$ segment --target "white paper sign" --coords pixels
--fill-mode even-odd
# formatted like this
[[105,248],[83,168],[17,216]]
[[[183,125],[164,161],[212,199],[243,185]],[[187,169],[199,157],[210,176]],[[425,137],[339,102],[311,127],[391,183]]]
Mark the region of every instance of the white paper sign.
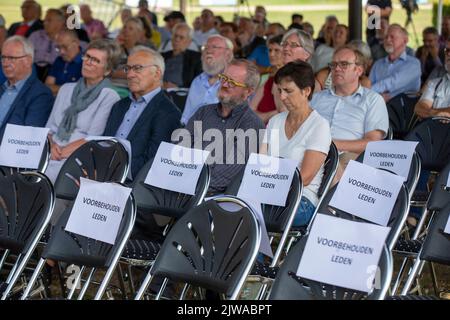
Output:
[[372,224],[351,221],[322,214],[318,214],[314,221],[297,271],[297,275],[304,278],[359,291],[368,292],[372,290],[379,260],[387,236],[390,231],[390,227],[383,227]]
[[[131,170],[132,153],[131,145],[130,141],[125,139],[109,136],[89,136],[85,138],[86,141],[90,141],[109,140],[115,140],[122,144],[122,145],[128,153],[130,168]],[[128,169],[127,178],[131,180],[132,180],[132,173],[130,169],[129,171]]]
[[[259,222],[261,227],[261,241],[259,249],[259,252],[263,253],[269,257],[273,258],[273,254],[270,242],[261,207],[261,204],[257,202],[252,199],[248,199],[240,198],[249,205],[250,208],[254,211]],[[238,211],[242,208],[240,206],[234,203],[230,202],[222,202],[218,203],[222,208],[231,212]],[[217,195],[213,197],[209,197],[204,199],[205,202],[211,199],[222,196],[221,195]]]
[[0,165],[17,168],[37,169],[39,164],[46,141],[49,130],[48,128],[42,128],[9,124],[7,124],[4,133],[0,148]]
[[147,184],[164,189],[192,195],[194,195],[197,183],[206,160],[209,155],[209,151],[188,148],[172,144],[165,142],[161,142],[151,167],[144,182]]
[[410,169],[413,155],[418,142],[411,141],[383,140],[381,141],[373,141],[368,143],[364,155],[363,163],[373,167],[386,169],[395,173],[403,177],[406,182]]
[[125,207],[127,201],[131,192],[131,188],[124,187],[118,184],[98,182],[80,177],[80,189],[76,198],[68,221],[65,230],[71,232],[114,245]]
[[297,165],[296,161],[289,159],[285,159],[259,154],[252,153],[248,160],[240,187],[237,196],[241,198],[246,198],[253,199],[260,203],[281,206],[285,206],[288,194]]
[[331,206],[372,222],[386,226],[389,220],[390,216],[403,182],[403,178],[394,174],[365,165],[355,161],[350,161],[342,177],[330,202]]

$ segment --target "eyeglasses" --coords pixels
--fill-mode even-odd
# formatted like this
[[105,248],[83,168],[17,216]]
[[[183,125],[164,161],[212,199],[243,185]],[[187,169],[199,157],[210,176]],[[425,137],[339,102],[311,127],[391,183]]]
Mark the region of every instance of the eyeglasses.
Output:
[[55,49],[59,54],[62,50],[66,51],[70,50],[68,49],[76,42],[72,42],[66,45],[57,45],[55,48]]
[[226,47],[216,46],[212,45],[214,46],[202,46],[201,49],[203,51],[210,49],[212,50],[227,49]]
[[7,56],[1,55],[3,56],[0,56],[2,62],[6,62],[9,61],[14,62],[18,60],[27,56],[28,55],[16,56]]
[[354,64],[356,65],[360,65],[359,63],[353,62],[342,61],[340,62],[332,62],[328,64],[329,68],[333,70],[335,70],[338,66],[343,70],[349,69],[348,68],[349,66]]
[[125,73],[129,73],[131,70],[136,73],[141,73],[144,68],[151,67],[153,66],[158,67],[158,66],[154,64],[150,64],[148,65],[127,65],[123,66],[123,70]]
[[290,49],[295,49],[301,47],[302,47],[299,43],[284,41],[286,42],[282,42],[281,45],[283,48],[288,47],[292,48]]
[[239,87],[243,88],[247,88],[247,85],[236,81],[221,73],[217,75],[219,79],[222,83],[227,83],[227,84],[230,88]]
[[82,56],[82,60],[90,63],[94,65],[98,65],[101,64],[101,60],[95,57],[89,55],[89,54],[85,54]]

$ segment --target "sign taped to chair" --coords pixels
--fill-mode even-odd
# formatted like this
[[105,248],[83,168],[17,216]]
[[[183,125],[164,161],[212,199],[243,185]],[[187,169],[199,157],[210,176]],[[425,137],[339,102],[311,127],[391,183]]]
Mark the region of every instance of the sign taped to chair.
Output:
[[381,170],[369,166],[352,160],[349,163],[338,185],[329,205],[346,212],[367,220],[381,225],[386,226],[389,220],[390,216],[403,182],[403,177]]
[[412,158],[418,142],[412,141],[382,140],[384,141],[373,141],[368,143],[364,155],[363,163],[373,167],[386,169],[393,172],[398,175],[403,177],[405,181],[407,180],[411,166]]
[[65,228],[66,231],[74,233],[113,245],[115,242],[126,204],[132,189],[113,183],[103,183],[87,179],[80,177],[80,189],[76,198],[69,218]]
[[151,167],[144,182],[147,184],[164,189],[191,195],[194,195],[197,183],[204,165],[209,155],[209,151],[188,148],[178,145],[165,142],[161,142]]
[[355,222],[323,214],[318,214],[314,221],[300,262],[297,271],[297,275],[303,278],[364,292],[371,292],[373,287],[380,288],[376,276],[378,262],[390,228],[367,223]]
[[249,158],[246,166],[241,184],[237,195],[238,197],[249,198],[261,203],[280,206],[285,206],[287,198],[295,171],[297,166],[297,162],[290,159],[286,159],[260,154],[252,153]]
[[132,152],[131,145],[130,141],[125,139],[109,136],[88,136],[84,139],[87,141],[111,140],[115,140],[122,144],[126,151],[127,151],[129,160],[129,166],[130,170],[128,170],[127,177],[128,179],[132,180],[131,164],[132,156]]
[[0,165],[17,168],[38,169],[39,165],[46,142],[47,137],[49,130],[48,128],[41,128],[26,126],[7,124],[0,147]]

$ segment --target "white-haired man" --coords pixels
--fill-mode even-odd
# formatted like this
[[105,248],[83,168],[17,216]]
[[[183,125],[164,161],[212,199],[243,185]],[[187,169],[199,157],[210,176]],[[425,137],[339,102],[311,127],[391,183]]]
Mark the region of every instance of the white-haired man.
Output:
[[213,35],[208,38],[205,46],[203,47],[201,60],[203,72],[193,80],[189,92],[181,120],[181,122],[185,125],[195,112],[202,106],[219,102],[218,101],[217,94],[220,84],[218,74],[224,71],[229,62],[233,59],[233,44],[229,39],[219,35]]

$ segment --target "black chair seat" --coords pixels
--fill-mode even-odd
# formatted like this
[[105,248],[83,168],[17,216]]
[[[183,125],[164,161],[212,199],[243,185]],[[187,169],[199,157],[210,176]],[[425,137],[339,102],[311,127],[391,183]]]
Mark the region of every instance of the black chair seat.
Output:
[[410,295],[404,295],[400,296],[390,296],[385,299],[388,300],[407,301],[423,301],[436,300],[440,300],[440,299],[434,296],[428,296]]
[[256,261],[256,262],[250,274],[272,279],[275,279],[279,269],[279,267],[270,267],[259,261]]
[[122,257],[131,259],[142,260],[155,260],[156,257],[161,248],[162,244],[158,242],[154,241],[135,239],[129,239],[122,254]]
[[427,202],[429,196],[429,192],[428,191],[420,190],[416,190],[413,194],[411,199],[412,201],[421,202]]
[[396,244],[394,250],[398,252],[412,253],[416,253],[417,255],[421,249],[423,244],[423,240],[421,239],[413,240],[399,239]]

